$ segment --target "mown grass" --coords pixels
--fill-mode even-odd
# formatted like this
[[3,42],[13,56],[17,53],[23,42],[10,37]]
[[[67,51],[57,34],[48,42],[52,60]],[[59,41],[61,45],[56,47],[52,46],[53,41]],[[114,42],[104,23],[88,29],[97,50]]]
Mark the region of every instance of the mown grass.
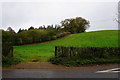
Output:
[[54,57],[54,47],[57,46],[72,46],[87,47],[118,47],[118,31],[116,30],[105,30],[103,31],[97,31],[89,32],[74,34],[72,34],[68,36],[61,39],[46,43],[34,45],[28,46],[14,46],[14,55],[15,57],[21,59],[19,60],[27,62],[30,61],[38,61],[45,62],[49,60],[53,55]]

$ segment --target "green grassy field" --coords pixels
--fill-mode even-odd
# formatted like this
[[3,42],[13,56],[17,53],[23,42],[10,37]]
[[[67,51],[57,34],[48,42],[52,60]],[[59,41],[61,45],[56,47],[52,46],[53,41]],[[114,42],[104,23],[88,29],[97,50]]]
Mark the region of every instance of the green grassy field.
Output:
[[58,40],[53,41],[46,43],[34,45],[28,46],[14,46],[14,56],[18,58],[20,58],[21,61],[25,61],[26,62],[34,60],[37,60],[43,62],[48,61],[49,58],[53,56],[54,56],[54,47],[57,46],[73,46],[86,47],[90,47],[88,46],[93,47],[117,47],[118,45],[118,31],[116,30],[106,30],[102,31],[97,31],[89,32],[74,34],[72,34],[68,36]]

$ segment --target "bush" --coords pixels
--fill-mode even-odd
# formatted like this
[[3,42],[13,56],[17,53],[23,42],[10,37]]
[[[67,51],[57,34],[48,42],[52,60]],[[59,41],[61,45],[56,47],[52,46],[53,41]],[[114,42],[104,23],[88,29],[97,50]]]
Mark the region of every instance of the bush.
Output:
[[16,34],[11,32],[6,31],[2,31],[2,66],[6,67],[12,65],[12,64],[16,64],[20,62],[19,59],[13,57],[13,47],[16,43],[17,44],[15,40],[17,39],[16,36]]
[[56,39],[56,32],[53,30],[46,30],[34,29],[30,29],[32,30],[24,31],[23,31],[17,34],[18,38],[17,40],[18,44],[26,44],[37,43],[51,40]]
[[2,31],[2,55],[5,56],[10,56],[8,57],[13,56],[13,47],[12,47],[15,43],[15,34],[12,33],[7,31]]
[[70,34],[70,32],[63,32],[59,34],[58,33],[57,38],[59,38],[64,37]]
[[59,57],[77,58],[85,59],[92,58],[106,58],[117,57],[115,56],[119,57],[118,56],[120,57],[120,52],[119,47],[66,47],[59,46],[55,47],[55,55]]
[[118,57],[114,57],[110,59],[101,58],[89,59],[77,59],[63,58],[58,57],[54,57],[50,59],[50,62],[53,64],[59,65],[60,64],[66,66],[79,66],[83,65],[96,64],[101,64],[114,63],[120,63],[120,61]]
[[119,63],[120,61],[119,59],[120,55],[120,51],[118,47],[55,47],[55,57],[51,58],[50,61],[54,64],[61,64],[67,66],[76,66],[90,64],[95,64],[110,63]]
[[20,60],[14,57],[4,57],[3,55],[2,60],[2,66],[4,67],[8,67],[14,64],[18,64],[20,61]]

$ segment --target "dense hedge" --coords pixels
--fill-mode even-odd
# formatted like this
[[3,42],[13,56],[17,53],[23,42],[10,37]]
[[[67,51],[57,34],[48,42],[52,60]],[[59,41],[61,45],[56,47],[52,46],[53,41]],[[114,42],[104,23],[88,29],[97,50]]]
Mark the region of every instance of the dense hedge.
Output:
[[18,59],[13,57],[13,47],[15,44],[15,34],[11,32],[6,31],[2,31],[2,66],[10,66],[12,64],[16,64],[20,61]]
[[30,29],[32,30],[23,31],[17,34],[16,35],[16,45],[29,44],[34,43],[38,43],[47,41],[54,40],[58,38],[63,37],[69,34],[69,33],[66,32],[62,33],[56,33],[56,31],[54,30],[48,30],[34,29]]
[[73,66],[84,64],[89,64],[98,63],[96,64],[103,63],[107,63],[116,62],[120,62],[119,60],[120,54],[120,47],[64,47],[58,46],[56,47],[55,48],[55,57],[51,58],[50,61],[55,64],[71,65],[75,65]]
[[30,29],[32,30],[23,31],[17,34],[17,38],[18,36],[17,40],[19,40],[15,42],[17,42],[17,45],[22,44],[28,44],[33,43],[37,43],[49,40],[51,40],[54,35],[56,35],[54,31],[49,31],[37,29]]
[[5,31],[2,31],[2,56],[6,56],[5,57],[7,56],[12,57],[13,55],[13,47],[15,39],[13,38],[15,38],[13,33]]
[[120,49],[119,51],[120,48],[116,47],[55,47],[55,56],[62,57],[70,57],[71,58],[76,57],[84,59],[87,58],[107,58],[115,56],[120,56]]

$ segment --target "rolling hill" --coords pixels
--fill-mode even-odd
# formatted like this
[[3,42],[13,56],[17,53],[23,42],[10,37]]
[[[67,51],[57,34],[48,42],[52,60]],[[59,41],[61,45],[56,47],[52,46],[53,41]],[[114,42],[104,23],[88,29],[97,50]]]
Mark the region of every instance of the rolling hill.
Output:
[[15,57],[20,59],[22,61],[27,61],[25,62],[32,61],[41,61],[43,62],[48,61],[49,58],[53,56],[54,56],[54,47],[57,46],[72,46],[87,47],[118,47],[118,31],[116,30],[105,30],[101,31],[97,31],[89,32],[74,34],[72,34],[68,36],[61,39],[56,40],[46,43],[34,45],[24,46],[14,46],[14,55]]

